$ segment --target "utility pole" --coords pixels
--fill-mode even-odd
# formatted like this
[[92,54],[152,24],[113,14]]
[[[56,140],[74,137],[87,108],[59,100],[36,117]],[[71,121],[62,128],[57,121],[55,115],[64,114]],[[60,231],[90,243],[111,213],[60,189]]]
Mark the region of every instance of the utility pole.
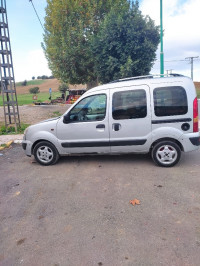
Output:
[[162,0],[160,0],[160,40],[161,44],[160,48],[161,46],[160,55],[160,74],[163,75],[164,75],[164,59],[163,44],[163,15],[162,17],[163,12],[162,9],[163,11],[162,4]]
[[194,57],[189,57],[185,58],[186,60],[189,59],[190,60],[191,68],[191,78],[193,81],[193,61],[194,59],[200,57],[198,56]]
[[167,74],[168,76],[168,74],[172,74],[173,69],[168,69],[170,70],[166,70]]

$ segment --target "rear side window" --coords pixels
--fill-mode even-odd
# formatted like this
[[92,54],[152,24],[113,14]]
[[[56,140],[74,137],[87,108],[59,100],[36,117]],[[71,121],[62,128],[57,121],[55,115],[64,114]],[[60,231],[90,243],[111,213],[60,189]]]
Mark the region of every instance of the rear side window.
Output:
[[186,92],[184,88],[180,86],[170,86],[172,87],[168,87],[156,88],[154,91],[154,107],[155,115],[159,117],[162,116],[169,116],[182,115],[187,113],[188,112],[188,108],[187,97]]
[[112,109],[112,113],[113,119],[117,120],[126,119],[131,119],[142,118],[146,117],[147,113],[146,94],[145,90],[140,89],[142,90],[131,90],[127,91],[117,92],[113,94]]

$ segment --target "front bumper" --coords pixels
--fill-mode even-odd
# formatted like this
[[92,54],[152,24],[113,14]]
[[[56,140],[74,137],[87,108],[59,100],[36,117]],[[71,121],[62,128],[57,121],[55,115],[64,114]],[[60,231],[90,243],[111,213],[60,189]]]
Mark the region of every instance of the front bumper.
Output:
[[31,157],[32,153],[32,147],[33,143],[29,141],[25,140],[23,140],[22,143],[22,147],[25,151],[25,154],[30,157]]

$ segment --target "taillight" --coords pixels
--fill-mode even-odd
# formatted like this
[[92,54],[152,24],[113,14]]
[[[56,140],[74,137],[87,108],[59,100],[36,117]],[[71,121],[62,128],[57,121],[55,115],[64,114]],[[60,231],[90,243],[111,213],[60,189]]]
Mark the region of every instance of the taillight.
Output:
[[193,105],[193,132],[197,132],[199,131],[198,124],[198,101],[197,96],[194,100]]

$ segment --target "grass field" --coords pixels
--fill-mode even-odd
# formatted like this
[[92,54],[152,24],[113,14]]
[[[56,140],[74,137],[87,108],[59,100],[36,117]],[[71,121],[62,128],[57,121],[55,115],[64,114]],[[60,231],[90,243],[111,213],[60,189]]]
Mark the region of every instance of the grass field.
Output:
[[[32,104],[33,102],[33,94],[19,94],[17,95],[18,103],[19,106],[22,105]],[[49,99],[49,93],[46,93],[45,92],[37,94],[38,98],[38,100],[36,101],[41,102],[48,101]],[[61,96],[61,93],[59,92],[52,92],[52,99],[56,99],[56,98]],[[0,106],[3,106],[3,102],[1,94],[0,97]]]

